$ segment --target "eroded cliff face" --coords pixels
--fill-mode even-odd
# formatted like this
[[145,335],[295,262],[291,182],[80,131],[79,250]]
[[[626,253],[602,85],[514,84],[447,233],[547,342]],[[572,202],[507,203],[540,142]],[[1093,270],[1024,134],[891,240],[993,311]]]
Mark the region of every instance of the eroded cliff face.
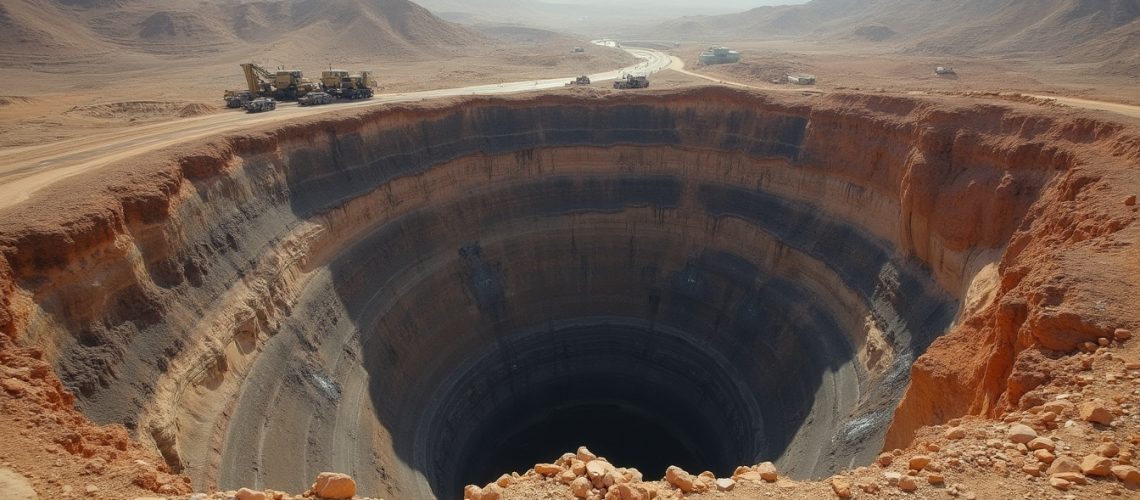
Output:
[[[201,486],[246,484],[296,490],[320,469],[351,472],[365,492],[400,497],[448,495],[485,475],[534,463],[543,448],[486,453],[560,418],[607,414],[589,434],[611,433],[612,442],[636,440],[633,429],[653,427],[699,471],[773,459],[793,475],[812,477],[868,460],[883,446],[905,442],[918,426],[1015,404],[1042,376],[1015,366],[1017,358],[1044,349],[1064,351],[1133,321],[1119,301],[1096,307],[1108,291],[1073,277],[1088,251],[1124,263],[1127,254],[1111,244],[1117,231],[1131,230],[1135,214],[1087,201],[1117,194],[1107,172],[1140,156],[1139,142],[1117,126],[1045,117],[987,104],[952,107],[918,99],[853,95],[777,99],[715,88],[586,99],[556,95],[398,106],[213,141],[85,178],[82,198],[46,194],[0,218],[1,331],[22,344],[42,347],[91,420],[123,423]],[[550,449],[567,450],[592,436],[570,435]]]

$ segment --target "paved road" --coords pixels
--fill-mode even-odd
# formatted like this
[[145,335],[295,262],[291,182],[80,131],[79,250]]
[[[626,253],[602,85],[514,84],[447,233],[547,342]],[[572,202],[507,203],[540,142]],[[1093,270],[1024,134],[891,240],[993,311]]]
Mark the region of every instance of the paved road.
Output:
[[[385,104],[466,95],[489,95],[514,93],[562,87],[578,74],[561,78],[513,82],[417,92],[380,95],[372,99],[312,107],[302,107],[292,103],[281,104],[277,111],[260,114],[248,114],[235,110],[222,113],[118,130],[84,137],[34,146],[0,149],[0,209],[23,201],[36,191],[59,180],[141,154],[180,143],[261,125],[349,109],[371,107]],[[654,50],[634,48],[624,49],[641,60],[637,65],[588,76],[594,81],[614,80],[625,73],[650,74],[667,68],[672,62],[668,55]]]

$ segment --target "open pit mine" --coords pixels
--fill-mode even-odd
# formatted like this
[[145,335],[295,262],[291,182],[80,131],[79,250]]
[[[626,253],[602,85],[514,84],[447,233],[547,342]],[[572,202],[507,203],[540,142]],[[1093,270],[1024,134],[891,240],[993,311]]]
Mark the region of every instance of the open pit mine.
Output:
[[[1136,320],[1109,291],[1135,291],[1134,284],[1103,285],[1136,264],[1113,234],[1133,228],[1136,211],[1122,202],[1113,167],[1140,160],[1140,142],[1122,127],[1090,120],[1062,120],[1003,105],[850,94],[765,96],[721,87],[596,96],[566,93],[402,104],[328,115],[177,147],[53,185],[0,218],[0,326],[6,346],[34,346],[95,424],[120,424],[198,491],[246,486],[300,492],[323,470],[352,474],[362,495],[396,498],[457,498],[468,484],[483,484],[585,445],[611,461],[659,478],[670,464],[729,476],[737,465],[771,461],[790,478],[813,479],[872,462],[883,449],[907,445],[918,428],[967,414],[990,415],[1011,407],[1048,378],[1021,362],[1045,351],[1071,352]],[[1106,263],[1102,281],[1071,278],[1092,251]]]

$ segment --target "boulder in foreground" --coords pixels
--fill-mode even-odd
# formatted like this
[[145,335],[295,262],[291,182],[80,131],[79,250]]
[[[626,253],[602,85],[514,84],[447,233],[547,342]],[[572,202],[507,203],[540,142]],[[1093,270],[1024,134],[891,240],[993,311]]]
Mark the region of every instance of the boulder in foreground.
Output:
[[317,497],[332,500],[342,500],[352,498],[356,493],[356,485],[353,479],[347,475],[339,473],[329,472],[323,472],[318,475],[316,482],[312,486],[311,490]]

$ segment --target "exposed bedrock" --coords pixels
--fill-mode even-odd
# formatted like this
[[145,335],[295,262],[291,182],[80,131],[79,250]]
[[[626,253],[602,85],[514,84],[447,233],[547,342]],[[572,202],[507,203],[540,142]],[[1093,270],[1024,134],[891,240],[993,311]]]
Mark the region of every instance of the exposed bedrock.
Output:
[[[1057,312],[1023,303],[1016,325],[991,321],[1024,279],[1048,277],[1015,261],[1032,249],[1065,249],[1039,235],[1043,210],[1100,182],[1080,180],[1079,163],[1101,160],[1088,144],[1119,143],[1118,154],[1136,155],[1118,128],[1093,122],[1068,124],[993,106],[950,108],[919,100],[857,96],[778,99],[710,87],[682,92],[583,98],[556,95],[401,106],[305,123],[186,148],[148,167],[124,166],[91,185],[92,197],[71,203],[46,196],[4,217],[3,330],[25,344],[42,345],[90,419],[123,423],[201,485],[299,490],[319,470],[340,470],[357,477],[363,494],[454,497],[466,483],[485,482],[582,444],[655,477],[670,463],[727,474],[735,465],[774,460],[794,477],[815,477],[870,460],[888,440],[902,440],[915,426],[1001,405],[1016,355],[1036,344],[1060,350],[1108,328],[1111,317],[1078,316],[1068,341],[1043,328],[1018,336],[1023,320]],[[1004,355],[969,361],[936,353],[977,341],[981,330]]]

